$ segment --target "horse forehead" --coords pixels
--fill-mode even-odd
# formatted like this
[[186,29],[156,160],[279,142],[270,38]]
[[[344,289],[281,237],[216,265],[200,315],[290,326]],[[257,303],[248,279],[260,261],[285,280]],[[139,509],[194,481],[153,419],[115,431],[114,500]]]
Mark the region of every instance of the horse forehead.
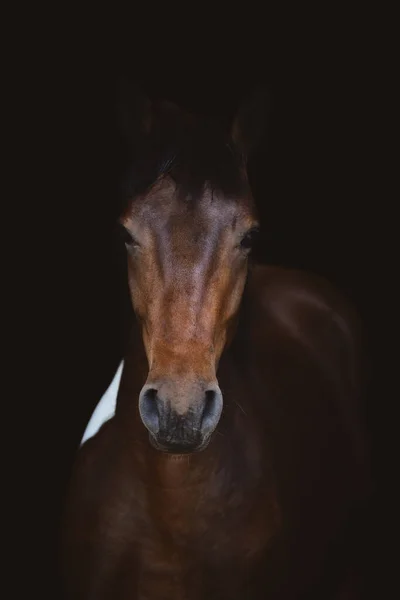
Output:
[[148,193],[135,201],[132,208],[134,215],[151,228],[166,227],[172,230],[176,227],[198,229],[213,228],[222,223],[226,225],[233,224],[243,215],[249,213],[249,203],[247,197],[239,198],[227,197],[222,192],[212,189],[207,183],[196,197],[191,197],[191,193],[183,194],[174,181],[169,177],[164,180],[155,184]]

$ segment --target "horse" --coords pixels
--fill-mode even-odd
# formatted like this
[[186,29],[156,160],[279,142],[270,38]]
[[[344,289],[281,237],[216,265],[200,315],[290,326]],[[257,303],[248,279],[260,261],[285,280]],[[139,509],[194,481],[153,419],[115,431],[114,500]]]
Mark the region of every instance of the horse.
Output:
[[248,176],[248,163],[259,143],[264,101],[257,95],[239,109],[228,132],[210,118],[196,116],[168,103],[154,103],[140,95],[130,98],[133,109],[124,123],[131,139],[132,161],[124,176],[123,199],[118,225],[126,250],[127,279],[134,316],[126,351],[111,384],[95,410],[82,439],[72,471],[62,527],[61,561],[67,600],[276,600],[360,598],[362,572],[358,566],[360,528],[355,525],[369,495],[368,446],[361,418],[366,366],[363,326],[352,304],[323,277],[289,268],[256,263],[251,257],[260,224]]

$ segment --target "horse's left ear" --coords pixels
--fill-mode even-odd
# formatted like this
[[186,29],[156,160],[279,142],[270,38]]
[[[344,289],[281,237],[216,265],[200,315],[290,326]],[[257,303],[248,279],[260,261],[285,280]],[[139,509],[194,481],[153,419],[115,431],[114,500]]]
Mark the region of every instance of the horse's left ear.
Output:
[[238,111],[234,119],[231,131],[231,136],[233,141],[245,158],[247,160],[258,145],[266,130],[267,122],[267,117],[270,105],[270,97],[268,93],[265,89],[259,89],[248,98]]

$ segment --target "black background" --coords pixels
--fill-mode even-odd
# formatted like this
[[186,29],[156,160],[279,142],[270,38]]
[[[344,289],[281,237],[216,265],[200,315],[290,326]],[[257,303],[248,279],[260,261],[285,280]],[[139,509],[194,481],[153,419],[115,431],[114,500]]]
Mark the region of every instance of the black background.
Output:
[[[21,510],[34,525],[35,534],[18,537],[15,547],[18,564],[38,564],[29,585],[39,577],[43,597],[56,597],[53,586],[56,560],[55,531],[73,457],[88,418],[110,380],[123,351],[126,316],[129,310],[122,255],[112,239],[112,228],[117,215],[115,197],[124,154],[116,126],[115,96],[118,79],[123,75],[140,82],[151,98],[165,97],[195,111],[214,115],[228,121],[254,86],[262,84],[270,91],[271,103],[267,129],[259,149],[250,162],[250,177],[263,228],[260,260],[322,273],[340,288],[357,307],[368,333],[372,366],[365,414],[372,445],[374,477],[380,490],[384,484],[382,461],[386,416],[384,398],[378,405],[375,394],[381,383],[375,364],[381,327],[380,282],[382,259],[377,240],[386,234],[384,199],[379,192],[377,132],[380,126],[376,98],[382,93],[377,45],[378,24],[349,14],[288,12],[279,18],[247,11],[216,20],[216,15],[197,9],[190,15],[166,18],[155,7],[153,15],[93,15],[81,25],[79,16],[59,18],[45,41],[35,38],[35,59],[29,63],[29,46],[24,51],[28,68],[24,71],[23,90],[28,94],[33,133],[25,134],[19,176],[33,174],[23,190],[28,197],[27,208],[18,205],[22,217],[33,211],[33,238],[24,247],[22,260],[24,312],[32,329],[22,353],[22,364],[29,363],[29,376],[19,377],[27,388],[24,407],[33,414],[25,423],[28,432],[21,445],[23,472]],[[376,577],[378,542],[371,544],[371,587]],[[380,522],[377,514],[371,514],[371,540],[375,538]],[[30,455],[35,457],[33,468],[27,467]]]

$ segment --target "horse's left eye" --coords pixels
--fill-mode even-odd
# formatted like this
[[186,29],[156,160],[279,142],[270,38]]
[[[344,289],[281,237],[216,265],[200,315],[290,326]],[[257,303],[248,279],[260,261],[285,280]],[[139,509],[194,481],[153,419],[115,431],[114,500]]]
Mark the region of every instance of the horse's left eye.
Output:
[[259,229],[258,227],[254,227],[245,234],[242,239],[240,243],[240,245],[243,249],[248,250],[252,248],[253,247],[259,233]]

